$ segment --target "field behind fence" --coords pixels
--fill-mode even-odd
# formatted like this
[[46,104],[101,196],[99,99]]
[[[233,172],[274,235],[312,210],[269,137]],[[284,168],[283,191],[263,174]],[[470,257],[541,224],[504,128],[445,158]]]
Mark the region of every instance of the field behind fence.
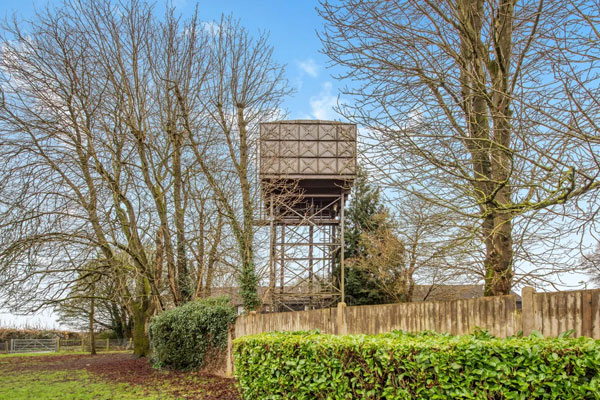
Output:
[[574,330],[574,336],[584,336],[600,339],[600,289],[575,291],[544,293],[537,293],[531,288],[527,287],[522,290],[522,310],[517,309],[517,297],[512,295],[448,301],[407,303],[367,306],[346,307],[342,303],[336,308],[309,311],[263,314],[252,313],[239,317],[235,325],[234,337],[273,331],[290,331],[319,329],[322,333],[339,334],[375,334],[387,332],[397,329],[413,332],[428,330],[456,335],[472,333],[477,328],[486,330],[495,336],[504,337],[514,335],[522,331],[526,335],[538,330],[545,336],[556,336],[565,331]]

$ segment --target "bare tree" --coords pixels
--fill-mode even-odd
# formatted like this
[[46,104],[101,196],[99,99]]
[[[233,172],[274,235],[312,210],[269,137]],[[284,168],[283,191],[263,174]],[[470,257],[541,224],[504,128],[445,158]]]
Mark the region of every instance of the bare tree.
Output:
[[437,286],[452,283],[461,283],[467,281],[479,280],[485,278],[485,272],[479,266],[478,247],[474,243],[479,239],[474,236],[470,226],[459,226],[460,218],[450,214],[447,209],[425,201],[418,197],[410,195],[399,200],[394,210],[394,220],[397,225],[397,235],[404,245],[404,260],[407,273],[413,283],[429,285],[432,291]]
[[[116,4],[101,0],[71,0],[59,8],[41,11],[27,24],[17,20],[4,22],[0,63],[0,128],[3,132],[0,144],[2,183],[0,190],[0,260],[3,300],[15,307],[34,309],[68,300],[81,278],[82,267],[90,260],[98,260],[98,273],[113,280],[118,298],[124,301],[132,317],[135,353],[140,356],[148,354],[147,323],[154,313],[208,293],[230,242],[225,235],[239,230],[226,228],[224,216],[237,214],[238,206],[223,202],[239,196],[221,183],[215,164],[198,167],[198,148],[206,149],[215,125],[201,125],[203,136],[191,136],[189,126],[198,127],[197,119],[207,119],[214,82],[207,80],[208,72],[219,69],[206,33],[195,14],[183,21],[169,9],[161,20],[153,14],[153,8],[140,0]],[[247,58],[238,61],[246,69],[233,71],[253,78],[255,59]],[[247,103],[248,110],[260,109],[260,99],[234,98]],[[241,114],[242,125],[256,122],[257,114],[249,110],[249,116]],[[225,151],[230,154],[226,147],[214,149],[215,160]],[[203,168],[211,168],[212,175],[204,175]],[[250,182],[243,185],[250,194]]]
[[[326,23],[321,36],[325,52],[334,64],[346,67],[342,77],[354,83],[342,92],[354,100],[340,107],[344,116],[365,126],[368,159],[388,186],[444,208],[463,219],[462,225],[472,225],[474,235],[481,240],[486,295],[508,294],[515,280],[515,250],[527,252],[527,234],[537,230],[536,222],[549,223],[557,218],[574,217],[569,205],[595,194],[599,186],[595,144],[598,107],[579,108],[573,103],[568,84],[556,78],[557,64],[563,72],[577,65],[584,77],[597,76],[597,65],[587,52],[565,57],[566,47],[577,48],[588,42],[581,27],[573,23],[574,11],[579,10],[584,22],[590,9],[579,1],[543,1],[518,3],[514,1],[351,1],[338,4],[322,1],[320,12]],[[580,94],[593,88],[589,81],[581,80],[577,85]],[[545,237],[545,244],[553,248],[556,237]],[[569,46],[561,46],[557,38],[568,39]],[[516,236],[516,225],[523,229]]]
[[597,244],[594,251],[584,255],[581,261],[582,267],[589,277],[592,284],[596,286],[600,286],[600,245]]
[[[59,321],[63,324],[79,330],[84,330],[89,326],[90,316],[95,326],[102,330],[110,330],[118,338],[131,338],[131,314],[127,306],[128,302],[118,296],[122,291],[118,290],[117,283],[112,276],[101,275],[95,283],[93,297],[91,292],[83,279],[79,279],[76,284],[72,287],[67,299],[59,303],[55,309],[60,317]],[[92,297],[95,303],[93,317],[90,312]]]
[[[289,91],[283,74],[284,70],[272,57],[273,49],[268,43],[268,36],[264,33],[254,38],[236,21],[229,17],[222,17],[221,21],[213,31],[208,43],[210,50],[210,71],[207,77],[207,90],[195,98],[179,97],[185,127],[190,139],[195,158],[215,194],[219,211],[227,221],[237,244],[240,266],[236,272],[246,310],[255,310],[260,304],[257,289],[259,278],[256,271],[255,252],[257,205],[259,195],[255,159],[259,122],[272,119],[280,114],[279,107],[283,98]],[[201,112],[195,111],[190,103],[198,101],[204,105]]]

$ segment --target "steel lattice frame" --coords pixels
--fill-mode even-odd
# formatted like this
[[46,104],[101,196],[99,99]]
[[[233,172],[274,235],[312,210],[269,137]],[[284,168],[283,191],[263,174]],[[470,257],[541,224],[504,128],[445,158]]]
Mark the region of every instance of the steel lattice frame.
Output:
[[339,258],[340,265],[343,265],[343,208],[345,192],[341,189],[337,196],[329,196],[324,202],[316,203],[314,198],[306,199],[309,206],[300,211],[296,206],[282,204],[276,213],[272,202],[266,201],[270,204],[268,219],[271,231],[270,246],[270,264],[269,295],[270,311],[287,311],[329,307],[344,299],[343,267],[339,279],[335,279],[335,268]]

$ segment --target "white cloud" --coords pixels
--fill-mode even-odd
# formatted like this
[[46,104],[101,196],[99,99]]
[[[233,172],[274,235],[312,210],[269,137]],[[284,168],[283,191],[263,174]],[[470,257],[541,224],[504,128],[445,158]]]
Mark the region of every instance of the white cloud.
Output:
[[312,58],[308,58],[310,59],[300,61],[296,61],[298,66],[302,71],[302,72],[314,78],[318,76],[320,67],[319,66]]
[[311,109],[311,113],[315,118],[325,120],[331,120],[338,116],[337,115],[333,108],[338,104],[338,99],[336,95],[332,93],[333,89],[331,82],[325,82],[322,86],[321,90],[319,94],[310,98],[309,102]]
[[293,87],[298,91],[300,91],[302,88],[304,84],[304,82],[301,76],[300,75],[291,79],[293,83]]
[[171,5],[176,8],[181,8],[186,6],[187,4],[187,0],[171,0]]
[[214,21],[205,21],[201,23],[204,30],[205,31],[209,34],[213,36],[215,36],[219,33],[220,27],[218,23]]

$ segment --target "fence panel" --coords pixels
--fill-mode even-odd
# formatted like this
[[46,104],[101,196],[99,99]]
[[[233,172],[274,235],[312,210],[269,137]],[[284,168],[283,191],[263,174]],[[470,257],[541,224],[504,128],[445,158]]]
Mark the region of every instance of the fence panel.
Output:
[[64,351],[82,351],[83,348],[81,339],[62,339],[64,340],[60,340],[59,346],[59,350]]
[[[114,339],[104,339],[96,338],[96,352],[109,351],[123,351],[132,349],[132,341],[130,338]],[[60,340],[59,349],[65,351],[90,351],[91,349],[89,338],[82,339]]]
[[517,315],[516,298],[513,294],[507,296],[487,297],[472,299],[435,302],[405,303],[381,305],[346,307],[347,332],[351,334],[376,334],[399,330],[414,332],[428,330],[459,335],[471,333],[477,327],[484,329],[497,336],[504,337],[516,334],[521,328]]
[[[0,342],[0,353],[20,353],[39,352],[78,351],[91,351],[89,338],[79,339],[64,339],[52,338],[50,339],[11,339],[10,341]],[[123,338],[121,339],[96,339],[96,352],[109,351],[125,351],[133,349],[132,338]]]
[[262,314],[251,313],[248,315],[239,317],[235,326],[235,337],[272,331],[290,331],[318,329],[323,333],[375,334],[389,332],[396,329],[414,332],[429,330],[459,335],[471,333],[477,327],[488,331],[493,335],[504,337],[517,334],[522,328],[514,294],[506,296],[486,297],[472,299],[435,302],[405,303],[335,308],[308,311]]
[[533,293],[533,324],[530,329],[540,331],[544,336],[556,336],[565,331],[574,330],[574,336],[585,336],[600,339],[600,289],[586,290],[561,292],[541,293]]
[[336,333],[336,308],[330,308],[324,309],[295,312],[289,312],[265,314],[259,314],[253,313],[239,317],[235,325],[235,337],[272,331],[292,331],[317,329],[324,333]]
[[123,338],[121,339],[110,339],[108,349],[112,351],[120,350],[121,351],[128,350],[132,350],[133,348],[132,338]]
[[14,353],[21,353],[44,352],[53,352],[57,351],[58,347],[58,341],[57,337],[52,339],[11,339],[9,352]]

